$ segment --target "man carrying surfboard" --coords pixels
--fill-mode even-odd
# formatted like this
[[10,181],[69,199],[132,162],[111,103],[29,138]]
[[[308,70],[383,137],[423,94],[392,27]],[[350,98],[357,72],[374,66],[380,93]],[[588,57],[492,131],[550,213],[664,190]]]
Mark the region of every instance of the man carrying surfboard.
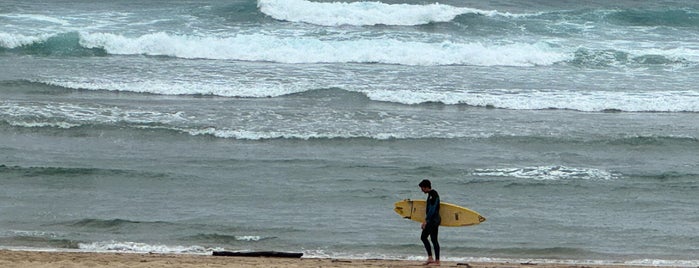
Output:
[[[439,213],[440,203],[439,195],[436,190],[432,189],[431,182],[425,178],[418,184],[422,192],[428,195],[426,202],[426,216],[424,221],[421,226],[422,229],[421,238],[428,256],[427,262],[423,263],[426,265],[440,265],[440,248],[438,240],[438,229],[441,222],[441,218]],[[430,246],[430,242],[428,239],[428,235],[432,243],[432,247]],[[434,248],[434,259],[432,253],[432,248]]]

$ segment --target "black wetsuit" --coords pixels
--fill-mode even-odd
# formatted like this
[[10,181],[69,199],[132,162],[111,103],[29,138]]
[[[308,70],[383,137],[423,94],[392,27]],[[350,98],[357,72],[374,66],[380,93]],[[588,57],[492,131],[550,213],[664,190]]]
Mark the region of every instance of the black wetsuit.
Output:
[[439,213],[440,201],[437,191],[433,190],[428,192],[428,196],[426,204],[426,224],[423,230],[421,235],[421,239],[424,245],[427,252],[428,256],[432,256],[432,251],[428,239],[428,235],[432,243],[432,247],[434,248],[435,257],[438,261],[440,257],[440,248],[438,240],[438,230],[441,220]]

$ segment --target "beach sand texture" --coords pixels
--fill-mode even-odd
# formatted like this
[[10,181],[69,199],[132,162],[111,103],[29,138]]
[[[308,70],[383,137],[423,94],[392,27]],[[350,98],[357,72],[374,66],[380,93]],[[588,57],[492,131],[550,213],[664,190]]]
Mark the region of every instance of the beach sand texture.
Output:
[[[71,267],[75,268],[92,267],[107,267],[154,268],[163,267],[174,268],[207,267],[295,267],[303,268],[310,267],[418,267],[423,266],[421,261],[387,260],[341,259],[301,258],[302,259],[286,258],[240,257],[225,257],[202,255],[156,254],[108,253],[63,252],[20,251],[8,250],[0,250],[0,267],[7,268],[23,268],[27,267],[46,268]],[[646,266],[612,265],[565,264],[509,263],[476,263],[454,262],[442,262],[441,267],[494,268],[521,268],[525,267],[550,268],[621,268],[648,267]]]

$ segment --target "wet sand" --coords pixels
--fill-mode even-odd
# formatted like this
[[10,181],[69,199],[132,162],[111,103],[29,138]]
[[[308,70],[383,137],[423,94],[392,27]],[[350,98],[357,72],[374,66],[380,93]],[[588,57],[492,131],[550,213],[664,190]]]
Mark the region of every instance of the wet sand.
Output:
[[[347,267],[424,267],[421,261],[389,260],[376,260],[302,258],[237,257],[179,254],[148,254],[65,252],[21,251],[7,250],[0,250],[0,267],[9,268],[21,267],[58,268],[68,267],[75,268],[100,267],[161,268],[228,267],[288,267],[305,268],[328,267],[332,268]],[[562,264],[512,263],[488,263],[442,262],[441,267],[490,268],[613,268],[649,267],[648,266],[569,264]]]

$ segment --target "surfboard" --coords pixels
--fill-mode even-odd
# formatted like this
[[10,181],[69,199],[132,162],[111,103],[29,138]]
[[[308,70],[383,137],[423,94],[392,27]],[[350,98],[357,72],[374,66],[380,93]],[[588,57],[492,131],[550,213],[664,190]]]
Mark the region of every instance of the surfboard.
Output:
[[[477,212],[467,208],[452,204],[443,202],[440,202],[440,210],[441,222],[440,226],[456,227],[463,226],[470,226],[479,224],[487,220]],[[395,203],[394,211],[401,216],[408,219],[419,222],[424,222],[426,211],[426,200],[414,200],[406,199]]]

